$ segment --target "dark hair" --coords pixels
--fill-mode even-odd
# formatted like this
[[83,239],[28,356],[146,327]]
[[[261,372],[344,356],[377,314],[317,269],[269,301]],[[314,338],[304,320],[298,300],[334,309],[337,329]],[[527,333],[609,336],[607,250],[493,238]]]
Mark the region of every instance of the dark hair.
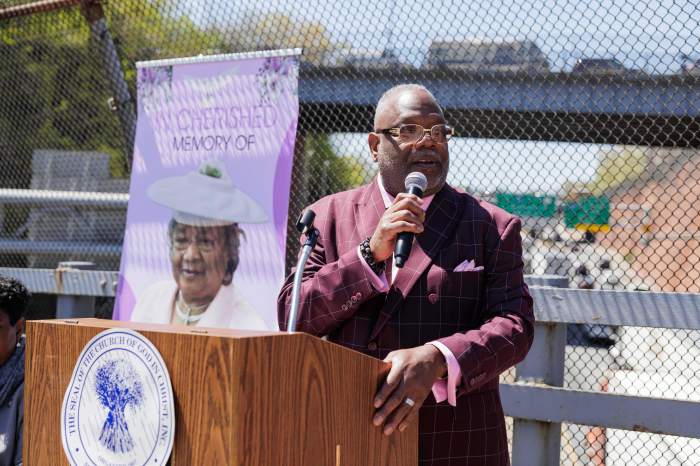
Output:
[[0,311],[5,312],[9,317],[10,324],[14,326],[24,315],[28,306],[31,297],[30,293],[22,282],[14,278],[0,275]]
[[[236,270],[240,260],[239,254],[240,242],[240,238],[245,236],[244,231],[236,224],[232,224],[220,227],[209,227],[212,228],[222,228],[224,233],[224,244],[228,247],[229,255],[229,259],[226,268],[227,279],[225,283],[227,285],[231,283],[235,270]],[[168,235],[171,245],[175,227],[180,223],[173,219],[172,218],[168,226]]]

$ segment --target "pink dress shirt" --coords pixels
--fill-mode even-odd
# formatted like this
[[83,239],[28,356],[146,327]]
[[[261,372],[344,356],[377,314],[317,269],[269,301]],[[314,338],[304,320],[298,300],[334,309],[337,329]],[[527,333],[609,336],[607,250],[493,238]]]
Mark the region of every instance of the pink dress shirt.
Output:
[[[433,384],[432,391],[437,402],[441,402],[447,400],[450,405],[456,406],[456,390],[461,381],[461,370],[457,360],[453,353],[442,343],[438,341],[433,341],[426,344],[434,345],[442,354],[445,358],[448,374],[446,379],[440,379]],[[389,290],[389,286],[385,271],[379,276],[374,273],[362,257],[358,246],[357,252],[363,265],[370,273],[368,273],[372,285],[378,292],[385,292]],[[386,208],[390,207],[393,203],[395,198],[388,193],[384,187],[380,176],[377,176],[377,182]],[[422,208],[425,212],[427,210],[434,196],[434,195],[423,198]],[[392,282],[401,269],[392,266]]]

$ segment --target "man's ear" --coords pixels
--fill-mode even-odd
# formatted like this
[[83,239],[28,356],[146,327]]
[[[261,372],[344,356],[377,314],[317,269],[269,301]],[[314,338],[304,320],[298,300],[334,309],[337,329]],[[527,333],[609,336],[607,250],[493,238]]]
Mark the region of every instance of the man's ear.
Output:
[[378,150],[379,138],[377,134],[375,133],[369,133],[368,136],[368,145],[370,149],[372,156],[373,159],[376,163],[378,156]]

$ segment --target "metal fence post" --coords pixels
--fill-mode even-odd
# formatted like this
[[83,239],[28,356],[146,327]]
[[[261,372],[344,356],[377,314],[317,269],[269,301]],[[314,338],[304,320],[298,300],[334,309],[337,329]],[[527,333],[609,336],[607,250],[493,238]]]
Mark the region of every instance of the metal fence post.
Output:
[[[541,383],[554,386],[563,386],[566,339],[566,324],[554,323],[536,323],[533,344],[526,358],[516,366],[516,382],[530,382]],[[512,456],[514,466],[559,466],[560,462],[561,434],[561,423],[549,423],[515,418],[513,425],[513,447]],[[568,287],[568,278],[559,276],[538,277],[538,285],[560,287]]]
[[136,127],[136,115],[132,98],[126,82],[119,57],[105,18],[100,0],[81,0],[83,14],[89,24],[92,37],[97,45],[99,57],[102,62],[106,79],[113,94],[112,101],[120,122],[124,138],[127,170],[131,168]]
[[[94,317],[95,313],[95,296],[82,296],[58,294],[56,304],[56,319],[90,317]],[[64,271],[75,270],[89,270],[94,269],[95,264],[91,262],[82,262],[74,261],[72,262],[60,262],[55,272],[55,278],[58,283],[62,283]]]
[[300,124],[297,130],[292,168],[292,173],[290,197],[288,209],[287,236],[287,241],[285,265],[285,276],[289,274],[292,268],[296,263],[300,246],[299,241],[299,233],[296,228],[296,221],[303,208],[307,206],[309,202],[309,196],[310,162],[307,158],[306,151],[306,144],[308,133],[304,125]]

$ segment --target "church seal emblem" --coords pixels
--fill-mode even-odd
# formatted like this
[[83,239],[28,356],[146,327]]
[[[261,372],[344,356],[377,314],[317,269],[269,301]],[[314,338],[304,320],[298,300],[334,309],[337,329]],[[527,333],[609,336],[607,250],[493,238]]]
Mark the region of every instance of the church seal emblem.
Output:
[[171,453],[175,433],[174,398],[169,374],[160,354],[151,342],[139,333],[132,330],[115,328],[101,332],[88,342],[77,361],[63,401],[61,416],[61,428],[63,448],[71,465],[107,465],[114,466],[165,465]]

